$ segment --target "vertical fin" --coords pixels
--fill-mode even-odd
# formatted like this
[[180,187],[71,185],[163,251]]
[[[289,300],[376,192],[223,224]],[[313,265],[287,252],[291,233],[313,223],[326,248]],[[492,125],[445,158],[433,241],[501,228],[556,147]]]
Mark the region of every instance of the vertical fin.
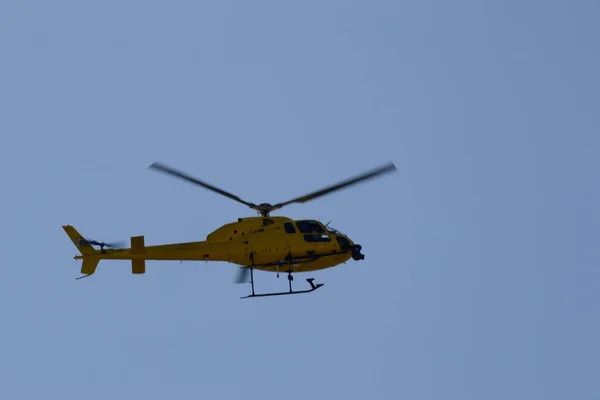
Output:
[[91,244],[89,244],[75,228],[69,225],[65,225],[63,228],[75,246],[79,251],[83,255],[90,255],[94,254],[98,252]]
[[95,272],[97,267],[100,260],[101,259],[83,259],[83,261],[81,269],[81,273],[85,275],[91,275]]

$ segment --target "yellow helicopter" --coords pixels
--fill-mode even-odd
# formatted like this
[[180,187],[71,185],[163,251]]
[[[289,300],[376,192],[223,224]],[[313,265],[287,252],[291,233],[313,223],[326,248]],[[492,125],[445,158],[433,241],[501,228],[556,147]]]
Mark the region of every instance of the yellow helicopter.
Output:
[[[303,203],[347,187],[397,170],[393,163],[389,163],[343,181],[297,198],[273,205],[268,203],[255,204],[243,200],[237,196],[155,161],[148,168],[180,178],[220,194],[243,204],[256,211],[259,216],[240,218],[235,222],[228,223],[213,231],[202,241],[146,246],[144,236],[131,237],[129,249],[119,245],[86,239],[71,224],[62,227],[81,254],[73,257],[77,260],[83,259],[80,279],[94,274],[100,260],[131,260],[132,274],[145,274],[147,260],[196,261],[222,261],[240,265],[237,283],[251,282],[251,294],[243,298],[295,294],[312,292],[324,284],[313,284],[314,278],[306,279],[310,286],[307,290],[292,290],[293,273],[321,270],[344,263],[351,258],[357,261],[364,259],[360,245],[356,244],[346,235],[320,221],[307,219],[295,220],[281,216],[271,217],[271,212],[293,203]],[[276,272],[278,278],[280,270],[288,273],[289,291],[257,294],[254,287],[254,270]]]

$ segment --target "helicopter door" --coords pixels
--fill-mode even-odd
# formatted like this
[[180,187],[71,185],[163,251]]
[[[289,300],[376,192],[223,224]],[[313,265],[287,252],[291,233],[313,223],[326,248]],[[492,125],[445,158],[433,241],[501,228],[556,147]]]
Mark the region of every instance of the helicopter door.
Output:
[[287,256],[298,256],[298,252],[297,247],[298,249],[300,243],[298,242],[299,236],[295,227],[292,222],[285,222],[284,225],[285,237],[284,242],[285,240],[285,252]]
[[300,242],[299,246],[302,248],[303,255],[307,255],[307,252],[315,252],[319,253],[326,252],[331,246],[332,239],[320,223],[314,220],[304,220],[295,222],[299,232],[296,239]]

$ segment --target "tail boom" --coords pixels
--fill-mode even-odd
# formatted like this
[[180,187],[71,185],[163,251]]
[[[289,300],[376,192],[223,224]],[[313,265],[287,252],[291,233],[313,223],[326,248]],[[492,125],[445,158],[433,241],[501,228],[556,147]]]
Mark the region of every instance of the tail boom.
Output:
[[227,261],[237,263],[243,263],[247,260],[235,260],[231,258],[231,249],[229,243],[211,243],[203,241],[150,246],[145,246],[144,236],[131,237],[131,247],[122,249],[110,249],[96,250],[74,227],[65,224],[63,228],[75,246],[80,254],[73,257],[77,260],[83,260],[81,269],[82,277],[89,276],[95,273],[100,260],[131,260],[132,274],[144,274],[146,270],[146,260],[175,261]]

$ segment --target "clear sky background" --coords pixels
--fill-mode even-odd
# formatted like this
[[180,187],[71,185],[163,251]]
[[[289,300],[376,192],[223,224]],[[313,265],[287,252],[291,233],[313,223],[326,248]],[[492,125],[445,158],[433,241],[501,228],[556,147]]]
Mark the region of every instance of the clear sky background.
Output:
[[[531,1],[295,2],[17,1],[0,1],[0,169],[1,173],[0,398],[291,399],[319,398],[342,399],[599,399],[599,202],[600,8],[597,1]],[[108,242],[145,234],[147,245],[203,239],[218,226],[255,213],[239,203],[146,169],[155,160],[179,168],[256,203],[286,200],[392,160],[398,173],[303,205],[292,205],[274,214],[327,221],[362,245],[366,260],[295,278],[299,289],[310,276],[326,286],[308,295],[242,300],[250,285],[232,285],[236,266],[224,263],[149,262],[145,276],[134,276],[127,261],[101,262],[96,275],[76,282],[81,263],[73,260],[76,250],[60,226],[71,223],[87,237]],[[258,272],[257,291],[286,290],[286,278]]]

